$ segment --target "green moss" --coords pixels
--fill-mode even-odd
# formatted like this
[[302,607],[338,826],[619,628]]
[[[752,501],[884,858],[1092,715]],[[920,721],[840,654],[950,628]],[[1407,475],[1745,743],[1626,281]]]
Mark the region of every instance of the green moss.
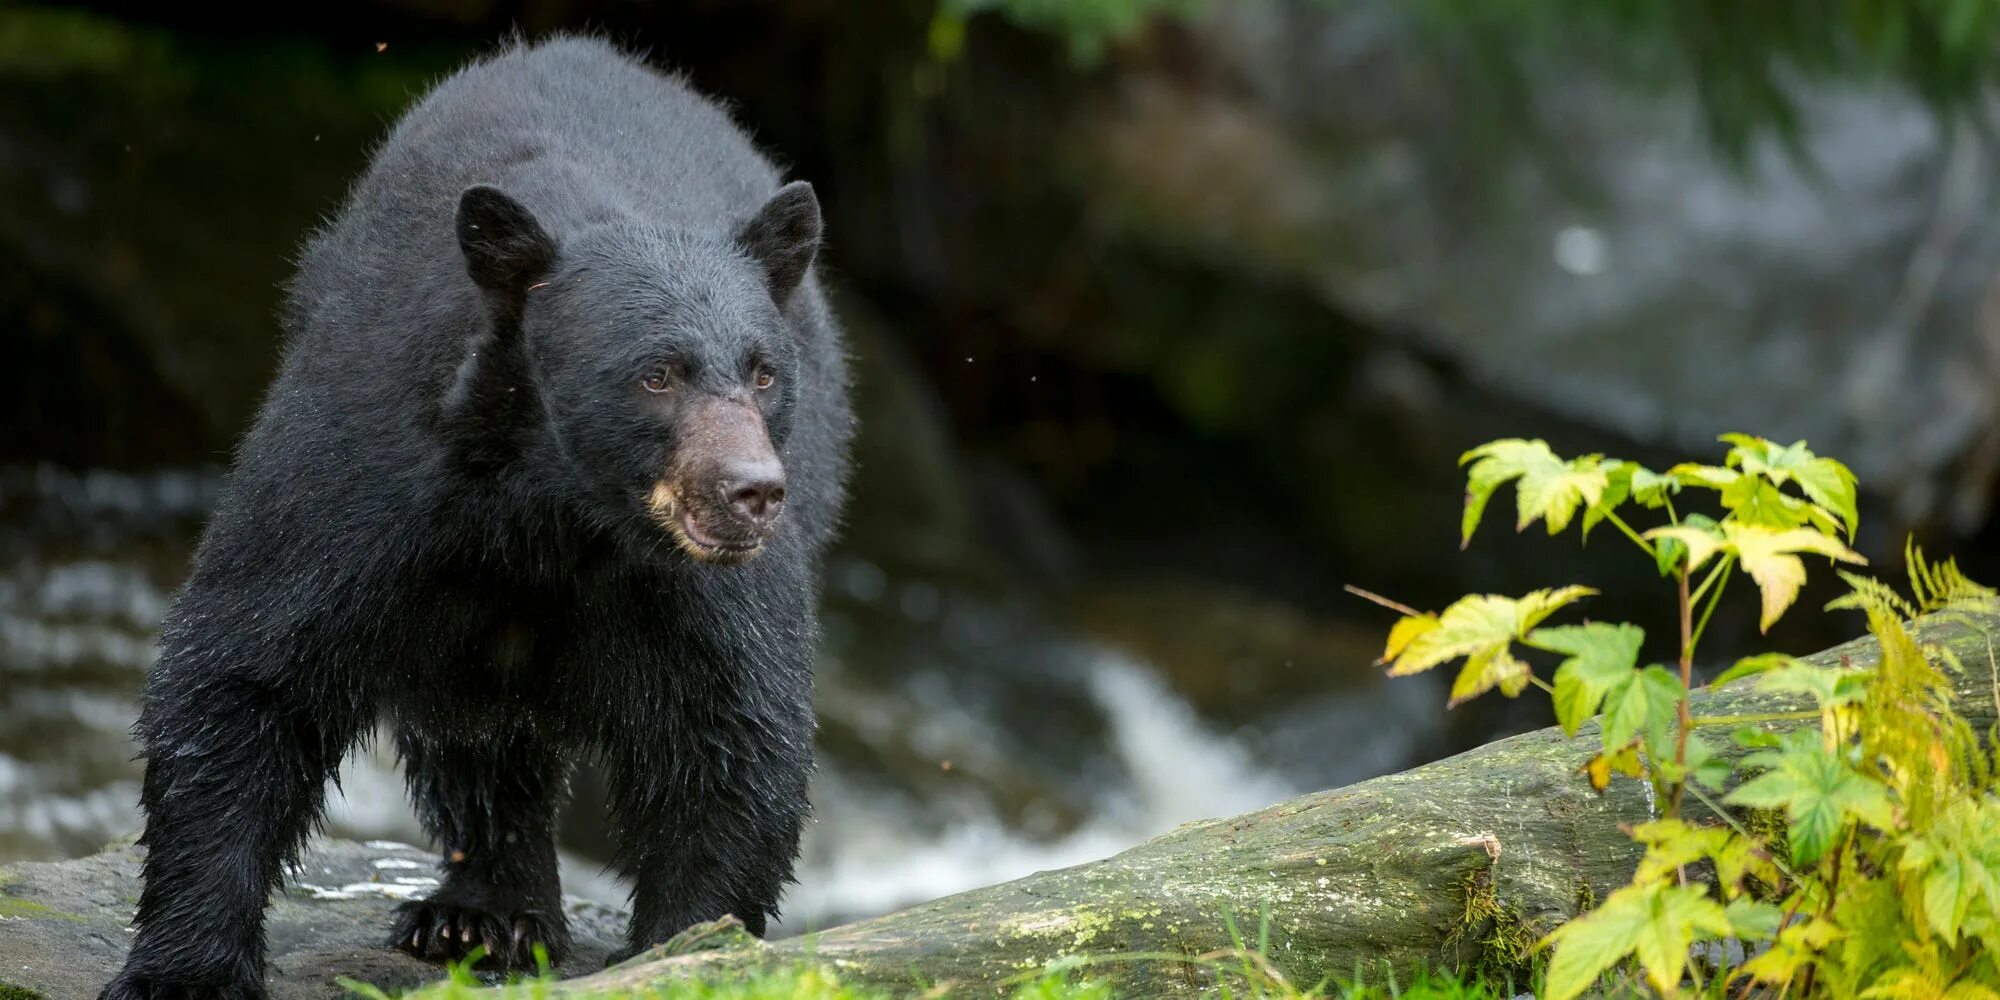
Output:
[[1746,809],[1739,812],[1738,817],[1746,830],[1760,841],[1773,856],[1782,858],[1789,856],[1788,820],[1781,810]]
[[1461,894],[1464,901],[1461,917],[1444,938],[1445,954],[1460,954],[1469,944],[1473,953],[1463,966],[1483,977],[1499,979],[1532,973],[1533,955],[1539,936],[1514,912],[1501,903],[1494,888],[1491,867],[1468,872],[1461,884]]
[[0,1000],[48,1000],[43,994],[35,990],[2,981],[0,981]]
[[43,904],[29,900],[10,897],[0,896],[0,919],[36,919],[81,922],[83,918],[75,914],[53,909]]

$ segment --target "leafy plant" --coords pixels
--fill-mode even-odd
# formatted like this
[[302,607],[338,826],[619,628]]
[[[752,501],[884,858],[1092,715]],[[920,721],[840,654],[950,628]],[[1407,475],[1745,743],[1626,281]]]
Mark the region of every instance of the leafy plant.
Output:
[[[1514,483],[1517,532],[1541,522],[1550,535],[1609,524],[1644,555],[1673,588],[1677,626],[1671,662],[1646,663],[1646,632],[1627,623],[1543,624],[1595,594],[1575,585],[1520,596],[1470,595],[1433,614],[1362,593],[1399,611],[1382,657],[1392,675],[1415,674],[1462,659],[1450,704],[1495,690],[1512,698],[1535,686],[1550,694],[1557,721],[1569,737],[1597,716],[1602,745],[1581,770],[1600,793],[1619,773],[1652,783],[1662,816],[1628,831],[1645,849],[1632,881],[1548,935],[1547,998],[1570,1000],[1628,961],[1660,995],[1734,987],[1829,997],[2000,997],[2000,765],[1952,703],[1951,673],[1965,669],[1949,648],[1920,640],[1905,621],[1926,614],[1978,623],[1965,612],[1995,606],[1995,592],[1908,547],[1909,597],[1873,578],[1838,569],[1851,590],[1828,608],[1862,611],[1881,652],[1874,665],[1822,664],[1773,653],[1745,658],[1715,678],[1714,685],[1752,676],[1759,690],[1810,703],[1811,708],[1757,715],[1700,717],[1692,713],[1693,660],[1711,616],[1738,568],[1757,590],[1765,632],[1796,604],[1812,557],[1836,567],[1866,562],[1849,544],[1858,525],[1856,479],[1845,466],[1806,448],[1732,433],[1720,465],[1685,464],[1660,472],[1598,454],[1562,459],[1540,440],[1501,440],[1469,450],[1462,541],[1469,545],[1497,491]],[[1739,942],[1746,960],[1707,982],[1690,954],[1702,942]],[[1743,754],[1732,760],[1701,731],[1725,727]],[[1685,794],[1697,796],[1715,819],[1700,822],[1682,812]],[[1551,682],[1535,674],[1533,653],[1556,659]],[[1662,522],[1640,529],[1626,520],[1643,512]]]

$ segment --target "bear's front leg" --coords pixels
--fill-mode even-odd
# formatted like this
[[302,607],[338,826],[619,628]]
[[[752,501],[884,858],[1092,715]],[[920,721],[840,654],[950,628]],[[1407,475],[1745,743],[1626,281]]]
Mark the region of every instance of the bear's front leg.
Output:
[[301,706],[292,693],[254,677],[214,673],[209,663],[164,659],[154,672],[138,729],[147,762],[141,801],[147,817],[142,891],[136,918],[137,935],[122,971],[101,993],[101,1000],[264,1000],[264,917],[268,893],[280,883],[283,861],[295,854],[321,810],[325,785],[363,724],[352,703]]
[[803,691],[787,695],[785,704],[739,705],[713,713],[697,713],[652,731],[680,737],[630,747],[614,759],[610,771],[612,804],[618,835],[617,867],[633,884],[631,921],[627,947],[612,957],[614,963],[667,940],[690,925],[733,913],[751,933],[762,936],[792,873],[807,807],[807,786],[812,766],[812,716]]
[[554,837],[557,811],[565,791],[570,764],[560,749],[524,730],[472,741],[451,734],[437,735],[400,730],[397,742],[411,796],[427,832],[445,852],[443,884],[427,898],[399,905],[388,944],[418,957],[434,960],[460,960],[475,948],[484,948],[482,964],[511,969],[534,969],[536,946],[542,947],[550,964],[562,963],[572,943],[562,906]]
[[654,787],[630,773],[614,781],[620,831],[618,870],[633,882],[631,919],[627,946],[609,959],[614,964],[668,939],[693,924],[734,914],[750,932],[762,937],[792,870],[803,820],[807,766],[785,764],[791,774],[768,773],[752,783],[715,771],[699,778],[677,767],[672,789]]

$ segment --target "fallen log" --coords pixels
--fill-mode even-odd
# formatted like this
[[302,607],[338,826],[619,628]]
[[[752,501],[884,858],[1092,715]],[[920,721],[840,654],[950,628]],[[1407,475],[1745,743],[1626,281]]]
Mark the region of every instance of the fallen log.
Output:
[[[1231,920],[1247,942],[1264,933],[1269,962],[1300,986],[1390,967],[1404,974],[1417,967],[1521,971],[1540,935],[1629,879],[1640,853],[1618,827],[1658,815],[1647,784],[1621,778],[1599,797],[1578,771],[1600,746],[1594,721],[1571,740],[1552,728],[1513,737],[1410,771],[1300,797],[1246,815],[1189,824],[1114,857],[963,893],[793,940],[760,943],[726,922],[701,926],[626,964],[563,984],[565,990],[631,988],[667,978],[807,961],[826,964],[844,981],[907,991],[954,983],[956,995],[989,995],[1011,979],[1072,956],[1201,956],[1232,947]],[[2000,692],[1990,633],[2000,622],[1996,615],[1919,623],[1919,640],[1949,646],[1967,667],[1955,680],[1960,709],[1982,732],[1993,723]],[[1093,964],[1090,974],[1115,981],[1120,996],[1182,995],[1212,979],[1200,963],[1150,957]],[[1764,715],[1813,706],[1736,684],[1694,696],[1698,716]],[[1877,643],[1868,636],[1808,658],[1816,663],[1873,663]],[[1807,723],[1777,722],[1760,726],[1775,733]]]

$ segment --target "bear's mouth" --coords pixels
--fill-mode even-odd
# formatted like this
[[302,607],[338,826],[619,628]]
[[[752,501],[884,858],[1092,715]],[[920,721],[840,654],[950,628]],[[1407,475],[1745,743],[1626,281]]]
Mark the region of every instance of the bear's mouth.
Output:
[[719,520],[737,527],[735,520],[725,515],[705,519],[695,505],[685,502],[679,491],[666,480],[655,483],[646,500],[647,513],[654,522],[669,532],[679,549],[697,560],[713,564],[729,565],[743,563],[759,554],[770,533],[746,526],[737,531],[719,531],[711,522]]
[[691,509],[683,507],[679,517],[670,522],[671,528],[681,548],[690,555],[702,561],[719,564],[734,564],[748,561],[761,551],[763,539],[755,536],[727,537],[707,530]]

